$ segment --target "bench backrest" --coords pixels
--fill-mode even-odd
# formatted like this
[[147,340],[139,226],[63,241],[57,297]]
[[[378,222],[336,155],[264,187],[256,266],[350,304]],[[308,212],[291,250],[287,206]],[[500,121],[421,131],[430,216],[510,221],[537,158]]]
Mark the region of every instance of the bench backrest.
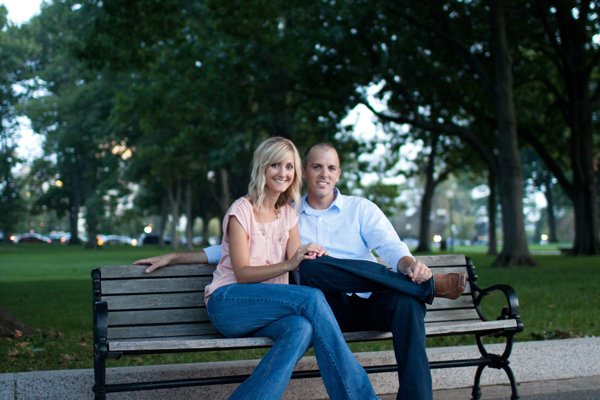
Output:
[[[162,268],[150,274],[145,273],[146,265],[123,265],[119,266],[106,266],[93,270],[94,301],[106,302],[108,310],[108,340],[156,338],[201,338],[206,339],[222,337],[211,324],[208,318],[204,301],[204,288],[212,279],[213,265],[179,265]],[[463,296],[453,301],[436,298],[433,305],[429,306],[426,316],[426,324],[456,321],[480,320],[468,285]],[[469,259],[462,255],[437,255],[416,257],[437,273],[472,271]],[[470,276],[469,282],[474,282],[476,277]]]

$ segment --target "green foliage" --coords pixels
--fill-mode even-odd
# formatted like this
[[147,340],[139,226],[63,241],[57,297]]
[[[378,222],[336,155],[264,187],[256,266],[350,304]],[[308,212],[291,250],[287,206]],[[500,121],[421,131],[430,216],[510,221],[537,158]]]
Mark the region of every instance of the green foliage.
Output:
[[[42,12],[13,36],[13,27],[1,32],[1,39],[14,36],[13,47],[1,45],[2,59],[18,59],[16,48],[29,56],[29,62],[3,77],[23,81],[31,97],[25,108],[35,130],[46,137],[44,161],[35,166],[30,191],[37,199],[37,208],[75,215],[85,206],[87,228],[107,226],[115,209],[115,202],[127,193],[130,181],[140,185],[140,215],[161,214],[163,197],[192,182],[192,215],[207,218],[221,215],[230,201],[246,192],[250,159],[257,143],[267,136],[280,135],[293,139],[302,151],[315,141],[330,141],[340,147],[343,165],[356,170],[359,154],[373,150],[373,143],[358,143],[338,124],[356,104],[364,103],[378,114],[380,126],[386,130],[384,163],[370,167],[379,171],[399,160],[401,148],[408,143],[422,145],[424,152],[415,160],[415,171],[390,170],[393,174],[425,172],[429,155],[434,168],[426,174],[434,184],[452,172],[463,174],[497,169],[507,152],[499,149],[494,86],[494,51],[491,45],[490,11],[494,3],[482,1],[458,2],[410,2],[399,6],[385,1],[257,1],[246,4],[224,1],[183,2],[175,0],[69,0],[43,5]],[[535,148],[567,194],[583,190],[573,172],[592,170],[591,160],[599,140],[583,135],[586,144],[579,157],[566,150],[573,136],[568,121],[584,121],[582,128],[596,126],[597,79],[597,4],[522,1],[506,1],[506,24],[515,81],[514,96],[520,134]],[[579,215],[578,224],[598,224],[593,209]],[[3,154],[5,172],[15,159],[9,148]],[[62,181],[64,186],[45,190],[40,183]],[[587,94],[589,102],[578,103],[577,91]],[[578,157],[588,163],[582,168],[572,163]],[[522,209],[503,212],[507,220]],[[370,99],[364,87],[376,88]],[[590,198],[580,204],[597,204]],[[598,196],[588,179],[585,184]],[[576,90],[566,90],[572,80]],[[572,66],[578,73],[566,74]],[[5,215],[15,219],[16,211]]]
[[15,128],[16,118],[19,114],[18,108],[23,96],[22,90],[17,89],[16,85],[22,82],[25,78],[27,69],[26,64],[26,59],[33,46],[31,42],[20,29],[7,22],[7,11],[3,4],[0,8],[0,209],[4,211],[0,215],[0,230],[6,237],[13,232],[23,211],[20,194],[21,184],[14,174],[13,170],[20,161],[16,153],[17,141],[15,135]]

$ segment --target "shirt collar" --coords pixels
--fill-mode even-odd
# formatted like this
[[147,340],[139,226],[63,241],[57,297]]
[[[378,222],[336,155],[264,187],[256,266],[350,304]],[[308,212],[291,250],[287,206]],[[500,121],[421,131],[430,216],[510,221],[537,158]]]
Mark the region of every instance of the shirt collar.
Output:
[[[334,189],[335,198],[331,205],[327,209],[323,210],[318,211],[327,211],[336,209],[341,211],[344,201],[344,197],[337,188]],[[302,198],[300,209],[300,213],[311,214],[314,209],[308,204],[307,199],[307,193]]]

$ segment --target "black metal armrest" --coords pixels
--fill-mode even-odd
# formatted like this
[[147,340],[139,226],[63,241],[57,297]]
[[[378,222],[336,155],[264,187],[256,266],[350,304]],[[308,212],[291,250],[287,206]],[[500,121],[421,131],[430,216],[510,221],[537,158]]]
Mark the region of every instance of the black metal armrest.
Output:
[[486,296],[494,292],[499,291],[503,293],[507,301],[507,307],[503,308],[500,316],[496,319],[516,319],[519,323],[520,331],[522,327],[519,314],[519,303],[517,295],[514,289],[510,286],[503,284],[499,284],[480,290],[475,300],[475,304],[482,317],[486,319],[481,311],[480,306],[482,299]]
[[103,358],[106,358],[108,353],[108,340],[107,336],[108,326],[108,310],[107,303],[102,301],[97,301],[93,303],[94,311],[93,332],[94,342],[94,351]]

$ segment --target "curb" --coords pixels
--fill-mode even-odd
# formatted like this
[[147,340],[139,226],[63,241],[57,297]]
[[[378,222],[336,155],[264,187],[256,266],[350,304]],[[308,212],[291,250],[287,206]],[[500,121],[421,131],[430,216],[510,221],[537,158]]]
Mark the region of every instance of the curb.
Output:
[[[510,360],[517,383],[538,382],[600,376],[600,337],[585,338],[515,343]],[[69,400],[92,399],[93,369],[45,371],[0,374],[0,400],[31,400],[54,399]],[[257,360],[237,361],[108,368],[107,375],[110,381],[122,382],[130,380],[173,379],[213,375],[225,373],[234,375],[248,373],[256,365]],[[108,400],[171,400],[175,398],[225,399],[237,385],[222,385],[220,386],[179,388],[175,389],[121,393],[108,394]],[[464,388],[472,385],[476,367],[431,370],[434,390]],[[322,399],[327,397],[320,378],[292,380],[284,396],[286,400],[303,399]],[[453,346],[427,349],[429,360],[455,359],[480,356],[476,346]],[[396,394],[398,384],[395,372],[369,375],[378,395]],[[357,353],[357,357],[363,365],[395,362],[393,351]],[[511,390],[506,376],[502,370],[485,369],[482,376],[481,385],[505,385],[507,398]],[[298,365],[298,369],[312,368],[316,363],[313,357],[304,357]],[[504,344],[488,345],[488,351],[497,353],[504,350]]]

